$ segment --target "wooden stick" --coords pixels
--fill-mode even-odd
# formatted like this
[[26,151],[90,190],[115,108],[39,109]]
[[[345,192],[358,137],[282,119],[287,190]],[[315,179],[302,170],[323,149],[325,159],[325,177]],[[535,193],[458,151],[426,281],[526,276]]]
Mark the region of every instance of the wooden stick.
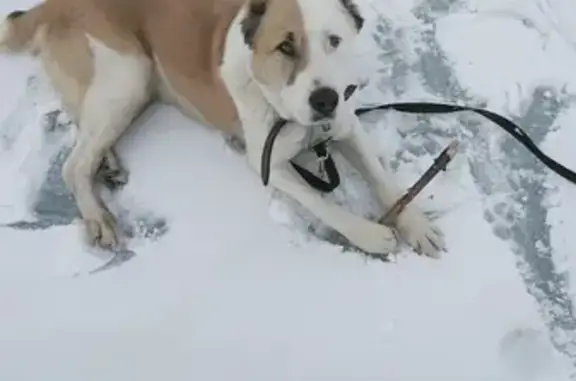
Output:
[[377,221],[380,223],[389,226],[393,225],[400,214],[406,207],[422,190],[441,170],[445,171],[448,164],[452,160],[456,153],[458,145],[457,141],[453,140],[438,156],[430,167],[417,181],[412,187],[408,189],[404,195],[399,199],[396,202],[382,218]]

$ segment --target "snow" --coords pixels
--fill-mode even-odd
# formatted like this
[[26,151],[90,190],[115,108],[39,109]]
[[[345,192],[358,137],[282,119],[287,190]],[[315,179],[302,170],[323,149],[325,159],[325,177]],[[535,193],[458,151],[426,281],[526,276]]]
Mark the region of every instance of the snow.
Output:
[[[535,196],[513,187],[508,163],[535,171],[526,179],[545,183],[546,223],[550,228],[552,274],[569,278],[576,270],[571,254],[576,188],[549,171],[539,169],[530,155],[517,158],[496,126],[468,116],[466,128],[457,116],[421,118],[388,112],[366,118],[367,128],[395,163],[404,184],[411,184],[452,137],[460,137],[463,149],[445,174],[438,177],[416,202],[437,215],[450,249],[439,261],[422,258],[405,249],[393,264],[374,261],[309,235],[306,228],[316,223],[289,201],[265,190],[241,157],[229,150],[215,133],[194,124],[170,107],[156,105],[122,140],[118,149],[130,173],[130,183],[120,192],[106,197],[127,221],[165,222],[167,231],[146,238],[138,231],[130,246],[137,256],[119,266],[91,274],[108,259],[81,244],[79,227],[56,209],[65,222],[40,230],[0,229],[0,379],[5,380],[284,380],[564,380],[574,373],[576,338],[570,304],[561,311],[556,298],[536,293],[552,280],[533,277],[536,260],[517,237],[536,225]],[[380,23],[393,41],[383,58],[368,29],[360,49],[365,57],[358,72],[374,74],[360,98],[374,103],[395,100],[434,99],[472,103],[483,102],[492,110],[518,118],[529,134],[541,136],[539,146],[570,168],[576,168],[572,147],[575,137],[571,124],[576,118],[575,86],[576,32],[567,14],[576,9],[570,0],[474,1],[449,2],[381,0],[362,6],[379,12],[386,20],[370,19],[372,31]],[[60,180],[45,177],[72,136],[64,127],[48,133],[45,114],[59,106],[33,59],[1,56],[0,61],[0,172],[4,180],[0,189],[0,223],[30,220],[37,205],[58,205]],[[353,209],[367,210],[371,207],[354,175],[345,170],[347,183],[335,198],[349,197]],[[539,88],[549,89],[545,96],[562,104],[544,133],[535,127],[551,110],[532,111]],[[418,61],[434,50],[423,36],[432,29],[441,55],[427,61]],[[443,78],[437,60],[447,61],[460,90]],[[13,0],[0,4],[2,13],[33,3]],[[565,281],[563,290],[572,302],[575,288]],[[546,235],[535,249],[547,249]],[[432,16],[432,28],[421,13]]]

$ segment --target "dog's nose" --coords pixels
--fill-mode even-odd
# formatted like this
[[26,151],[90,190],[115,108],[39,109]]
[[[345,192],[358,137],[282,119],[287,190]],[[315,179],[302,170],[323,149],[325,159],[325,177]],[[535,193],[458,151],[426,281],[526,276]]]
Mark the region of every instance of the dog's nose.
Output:
[[339,96],[337,92],[333,89],[328,87],[320,87],[312,92],[309,98],[309,103],[313,110],[317,112],[323,116],[328,116],[332,114],[336,108],[338,104],[339,100]]

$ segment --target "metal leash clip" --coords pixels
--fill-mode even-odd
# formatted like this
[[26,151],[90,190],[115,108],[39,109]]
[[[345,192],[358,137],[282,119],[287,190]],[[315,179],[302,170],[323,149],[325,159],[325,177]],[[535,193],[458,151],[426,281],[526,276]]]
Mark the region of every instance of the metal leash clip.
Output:
[[324,178],[326,173],[326,162],[329,158],[330,157],[328,145],[327,144],[325,152],[317,157],[317,171],[319,175],[320,176]]

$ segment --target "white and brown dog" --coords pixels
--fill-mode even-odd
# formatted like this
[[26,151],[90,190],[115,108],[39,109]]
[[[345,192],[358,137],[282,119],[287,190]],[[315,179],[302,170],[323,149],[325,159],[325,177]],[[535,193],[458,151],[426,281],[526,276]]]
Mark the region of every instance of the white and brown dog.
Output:
[[[47,0],[27,11],[14,11],[0,26],[0,49],[12,52],[27,51],[41,58],[44,68],[61,97],[66,111],[78,126],[76,143],[63,168],[63,179],[74,196],[92,243],[109,248],[119,243],[114,219],[95,191],[94,182],[97,172],[102,166],[120,182],[127,180],[112,147],[132,122],[156,96],[177,106],[187,115],[203,124],[217,128],[226,136],[244,140],[250,166],[259,173],[260,157],[265,139],[274,121],[279,116],[295,122],[278,136],[272,158],[270,184],[299,202],[323,222],[341,233],[361,249],[373,253],[389,253],[397,247],[396,236],[391,229],[356,215],[327,200],[302,181],[289,165],[289,161],[301,150],[310,130],[330,121],[335,144],[372,185],[383,207],[391,205],[401,193],[392,174],[382,166],[349,102],[343,102],[342,96],[348,82],[342,72],[342,60],[351,54],[350,47],[365,22],[353,0]],[[409,206],[399,217],[397,226],[401,236],[418,251],[434,257],[444,246],[441,234],[415,206]]]

